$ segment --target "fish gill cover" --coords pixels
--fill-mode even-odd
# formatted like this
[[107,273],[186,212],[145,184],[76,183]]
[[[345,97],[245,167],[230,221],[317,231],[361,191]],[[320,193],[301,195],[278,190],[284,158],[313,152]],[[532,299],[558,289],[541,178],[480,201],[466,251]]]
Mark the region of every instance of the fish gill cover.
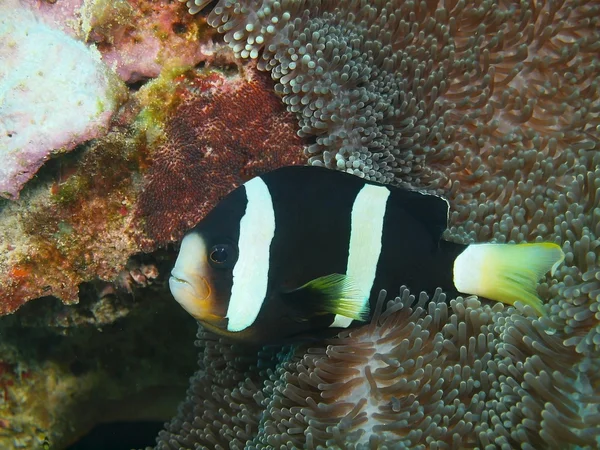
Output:
[[[600,2],[528,2],[274,1],[221,1],[211,10],[207,21],[221,32],[238,57],[256,59],[260,68],[269,70],[289,110],[297,113],[303,134],[315,139],[307,154],[310,162],[382,181],[426,189],[446,195],[451,203],[450,227],[445,236],[470,242],[556,241],[566,253],[565,265],[541,283],[538,291],[547,304],[548,317],[539,319],[526,308],[482,304],[474,298],[445,299],[439,291],[430,301],[422,295],[415,306],[404,287],[394,301],[380,297],[380,309],[373,323],[328,342],[326,347],[301,348],[286,355],[254,354],[199,330],[201,364],[180,411],[158,438],[157,448],[452,448],[534,448],[597,447],[600,433],[599,386],[600,344],[600,168],[599,140],[600,118]],[[189,1],[187,6],[195,14],[207,1]]]

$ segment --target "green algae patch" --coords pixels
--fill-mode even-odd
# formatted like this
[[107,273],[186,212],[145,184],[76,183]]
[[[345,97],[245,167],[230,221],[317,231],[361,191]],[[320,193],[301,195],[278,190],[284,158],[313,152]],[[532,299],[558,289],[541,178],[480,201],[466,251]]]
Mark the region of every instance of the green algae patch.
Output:
[[89,187],[89,182],[87,178],[79,175],[76,175],[69,178],[63,183],[57,183],[55,188],[54,186],[51,191],[53,201],[62,206],[66,206],[77,201]]
[[143,86],[138,93],[138,99],[142,108],[135,121],[134,125],[138,131],[144,135],[148,144],[152,147],[161,143],[164,139],[164,125],[167,118],[171,112],[175,110],[181,101],[179,94],[178,84],[180,80],[185,78],[187,73],[192,69],[188,67],[166,67],[161,73],[159,77]]

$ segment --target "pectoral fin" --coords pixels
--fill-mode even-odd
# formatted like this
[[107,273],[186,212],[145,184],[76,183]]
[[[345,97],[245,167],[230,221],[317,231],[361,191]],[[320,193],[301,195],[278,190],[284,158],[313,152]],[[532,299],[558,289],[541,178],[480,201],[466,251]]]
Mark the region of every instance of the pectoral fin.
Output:
[[341,274],[331,274],[310,281],[302,286],[284,295],[287,301],[293,302],[293,308],[302,312],[298,320],[309,320],[311,316],[327,314],[341,315],[355,320],[364,321],[369,320],[369,293],[362,293],[348,276]]

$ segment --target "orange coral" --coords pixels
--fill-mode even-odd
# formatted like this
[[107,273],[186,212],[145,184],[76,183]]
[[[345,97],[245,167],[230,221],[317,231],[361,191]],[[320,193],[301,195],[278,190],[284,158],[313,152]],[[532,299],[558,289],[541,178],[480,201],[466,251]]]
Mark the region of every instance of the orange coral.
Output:
[[146,233],[161,244],[179,239],[183,233],[197,222],[225,195],[248,179],[281,166],[299,164],[304,161],[302,143],[296,132],[295,118],[288,112],[274,93],[267,75],[247,68],[231,79],[217,73],[190,74],[182,81],[178,94],[181,101],[166,118],[166,142],[155,154],[147,179],[149,180],[138,202],[138,214],[146,220]]

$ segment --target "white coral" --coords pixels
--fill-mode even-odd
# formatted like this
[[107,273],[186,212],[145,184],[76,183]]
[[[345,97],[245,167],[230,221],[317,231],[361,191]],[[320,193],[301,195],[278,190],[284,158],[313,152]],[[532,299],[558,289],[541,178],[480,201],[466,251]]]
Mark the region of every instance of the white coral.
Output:
[[0,161],[0,197],[16,197],[23,184],[32,177],[50,155],[56,152],[70,150],[78,144],[102,135],[119,103],[123,90],[122,84],[110,70],[101,62],[99,52],[75,40],[60,30],[52,28],[38,20],[33,12],[16,0],[4,0],[0,6]]

